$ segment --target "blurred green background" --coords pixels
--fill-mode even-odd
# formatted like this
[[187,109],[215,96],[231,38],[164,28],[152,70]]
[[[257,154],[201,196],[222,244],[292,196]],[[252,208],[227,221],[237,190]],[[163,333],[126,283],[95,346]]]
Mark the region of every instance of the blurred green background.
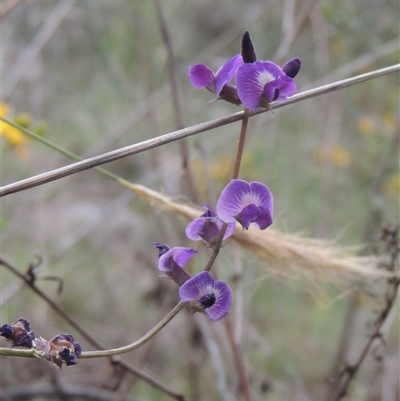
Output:
[[[15,120],[85,158],[176,130],[166,54],[155,6],[153,1],[103,0],[22,1],[7,13],[3,12],[11,2],[4,0],[1,27],[2,85],[2,115]],[[57,276],[63,280],[63,292],[58,295],[56,282],[40,280],[36,283],[107,348],[125,345],[147,332],[178,300],[175,284],[158,279],[156,241],[174,246],[197,246],[184,237],[185,220],[154,208],[115,182],[91,170],[1,199],[1,255],[24,272],[37,254],[43,258],[38,277]],[[347,245],[366,243],[377,236],[383,223],[399,223],[399,74],[379,78],[250,119],[241,178],[266,182],[275,195],[275,228],[290,233],[298,232]],[[161,2],[176,60],[176,76],[184,126],[189,126],[240,111],[236,106],[222,102],[208,103],[214,95],[192,87],[187,76],[188,66],[203,62],[215,70],[239,50],[242,33],[249,29],[259,59],[270,59],[282,65],[297,55],[303,63],[296,81],[300,91],[399,62],[399,2],[393,0],[317,1],[273,0],[189,0],[168,0]],[[354,320],[349,357],[355,358],[368,334],[368,329],[383,295],[352,295],[351,287],[292,280],[276,280],[262,263],[229,243],[218,258],[219,275],[231,283],[237,296],[232,318],[236,320],[235,330],[242,343],[254,400],[323,400],[328,389],[327,380],[335,361],[346,315],[350,309]],[[242,399],[235,395],[238,384],[222,323],[210,324],[203,315],[190,318],[187,310],[171,322],[154,340],[124,358],[195,401]],[[70,388],[81,385],[104,388],[121,395],[124,384],[128,394],[140,400],[161,400],[170,398],[141,381],[130,381],[129,375],[113,372],[107,360],[83,360],[77,366],[64,368],[61,374],[44,362],[1,356],[1,389],[38,384],[45,386],[57,380]],[[215,205],[218,194],[230,179],[241,123],[236,123],[186,139],[197,203]],[[124,178],[189,202],[191,196],[182,185],[182,156],[177,142],[109,164],[104,167]],[[92,349],[67,324],[5,268],[1,268],[1,325],[23,316],[29,319],[36,334],[48,338],[59,332],[71,332],[85,349]],[[389,334],[382,362],[368,359],[346,400],[396,400],[399,395],[398,317],[391,316],[385,329]],[[65,156],[3,127],[1,180],[4,185],[71,163]],[[203,269],[209,253],[203,246],[192,271]],[[240,275],[239,285],[232,279]]]

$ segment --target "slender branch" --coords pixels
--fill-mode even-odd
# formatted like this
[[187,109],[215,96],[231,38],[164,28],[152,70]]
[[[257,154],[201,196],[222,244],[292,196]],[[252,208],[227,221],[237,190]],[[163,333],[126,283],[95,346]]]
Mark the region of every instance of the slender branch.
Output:
[[[384,306],[373,324],[373,329],[356,362],[352,364],[347,363],[341,370],[338,376],[332,382],[332,391],[328,395],[327,400],[332,401],[340,401],[347,394],[350,384],[354,379],[369,352],[374,341],[377,339],[384,341],[381,331],[384,324],[395,303],[400,282],[400,278],[395,277],[388,279],[388,288],[385,294],[385,302]],[[381,266],[387,270],[393,272],[398,270],[398,258],[400,251],[398,234],[400,229],[383,228],[380,240],[384,242],[386,246],[385,251],[389,258],[389,262]]]
[[248,378],[245,365],[243,359],[243,353],[240,345],[236,342],[234,337],[232,325],[229,316],[226,316],[224,320],[224,324],[227,334],[229,343],[232,350],[233,357],[235,365],[238,375],[240,383],[240,390],[243,394],[246,401],[250,401],[252,400]]
[[[176,80],[176,64],[174,52],[172,47],[171,38],[166,20],[163,11],[162,5],[160,0],[154,0],[156,11],[161,33],[167,53],[169,81],[171,86],[172,104],[174,113],[175,129],[182,129],[184,126],[182,119],[182,113],[178,93],[178,86]],[[189,164],[189,152],[186,140],[179,141],[181,157],[181,161],[183,172],[183,181],[186,186],[192,201],[196,204],[198,200],[197,193]]]
[[[219,127],[244,119],[244,110],[231,115],[169,133],[164,135],[106,153],[60,168],[23,180],[4,186],[0,187],[0,197],[34,187],[104,164],[135,154],[143,152],[183,138],[198,134]],[[335,91],[340,89],[395,72],[400,71],[400,64],[396,64],[391,66],[329,84],[294,95],[284,103],[270,104],[274,110],[311,98]],[[250,117],[267,112],[267,109],[261,109],[249,114]],[[0,116],[0,119],[18,128],[23,128]]]
[[227,228],[227,223],[223,223],[221,227],[220,234],[218,239],[214,247],[214,250],[212,255],[209,260],[209,261],[204,269],[204,271],[210,271],[218,255],[222,245],[223,239],[224,236]]
[[248,121],[250,112],[251,111],[245,108],[243,114],[242,124],[241,129],[237,153],[234,170],[232,178],[237,179],[239,175],[242,157],[244,149],[245,139],[247,131]]

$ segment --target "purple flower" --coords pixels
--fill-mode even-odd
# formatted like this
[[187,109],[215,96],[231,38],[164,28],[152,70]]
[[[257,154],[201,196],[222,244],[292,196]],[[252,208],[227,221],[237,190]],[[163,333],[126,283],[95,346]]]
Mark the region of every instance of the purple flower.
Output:
[[215,74],[209,67],[204,64],[199,64],[189,67],[189,77],[193,86],[197,88],[205,88],[217,95],[219,99],[223,99],[235,104],[241,104],[237,94],[236,88],[230,85],[231,80],[233,79],[238,69],[243,62],[241,54],[237,54],[226,62]]
[[243,228],[247,230],[252,222],[256,223],[262,231],[272,224],[273,210],[273,195],[267,186],[259,182],[249,182],[239,179],[234,179],[223,190],[217,203],[217,214],[225,223],[230,223],[236,220],[241,224]]
[[267,107],[269,103],[274,101],[283,102],[297,91],[297,87],[293,79],[298,73],[301,64],[300,59],[296,58],[291,60],[282,68],[270,61],[257,61],[253,63],[246,63],[240,66],[236,75],[236,81],[239,98],[244,106],[251,110],[255,110],[259,107]]
[[[203,240],[211,247],[215,245],[219,238],[221,229],[223,222],[213,211],[209,206],[205,204],[204,207],[206,210],[206,212],[196,219],[191,222],[186,228],[185,232],[188,238],[195,241]],[[227,227],[223,239],[229,238],[233,233],[235,229],[235,223],[230,223]]]
[[181,247],[175,247],[171,249],[167,246],[159,243],[155,243],[154,246],[159,249],[159,259],[158,266],[159,270],[163,272],[168,277],[172,279],[179,285],[183,284],[186,281],[191,277],[182,267],[198,252],[193,249]]
[[205,314],[213,321],[218,321],[227,315],[231,307],[232,301],[232,292],[229,286],[223,281],[215,281],[209,272],[203,271],[184,283],[179,290],[179,295],[182,302],[187,302],[194,312],[198,311]]

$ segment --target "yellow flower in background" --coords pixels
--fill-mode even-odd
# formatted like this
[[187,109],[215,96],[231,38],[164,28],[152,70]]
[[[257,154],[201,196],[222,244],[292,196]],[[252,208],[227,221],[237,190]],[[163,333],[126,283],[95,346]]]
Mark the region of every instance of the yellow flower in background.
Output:
[[363,116],[358,119],[358,124],[357,122],[358,127],[358,131],[361,135],[365,135],[367,136],[372,135],[376,133],[377,125],[375,120],[371,117],[367,116]]
[[398,173],[390,176],[385,180],[383,184],[382,191],[384,195],[390,198],[392,198],[400,202],[400,173]]
[[376,118],[369,116],[363,116],[358,119],[357,124],[359,134],[366,136],[369,136],[378,134],[383,136],[387,136],[389,134],[394,130],[396,130],[399,124],[397,115],[393,112],[385,112],[380,118]]
[[322,148],[316,151],[316,156],[317,160],[323,163],[329,163],[341,168],[348,168],[351,163],[351,155],[348,150],[341,146],[337,145],[337,146],[326,148]]
[[[7,140],[8,143],[23,157],[27,155],[26,144],[28,143],[29,139],[23,132],[0,119],[0,135]],[[10,107],[5,103],[0,103],[0,116],[9,118],[10,111]]]
[[385,127],[392,130],[397,128],[398,126],[398,117],[395,113],[391,112],[388,112],[384,114],[383,119],[383,123]]
[[348,46],[346,40],[342,39],[335,39],[332,45],[332,54],[337,55],[341,55],[345,54],[348,50]]
[[[207,187],[207,178],[214,181],[225,182],[231,179],[232,170],[234,165],[234,160],[230,155],[228,156],[223,156],[211,161],[208,167],[208,174],[206,171],[206,167],[203,159],[197,158],[191,160],[191,168],[197,180],[196,184],[201,192],[203,190]],[[243,154],[241,165],[241,173],[245,175],[248,180],[258,180],[262,174],[259,168],[254,168],[254,157],[251,151]]]

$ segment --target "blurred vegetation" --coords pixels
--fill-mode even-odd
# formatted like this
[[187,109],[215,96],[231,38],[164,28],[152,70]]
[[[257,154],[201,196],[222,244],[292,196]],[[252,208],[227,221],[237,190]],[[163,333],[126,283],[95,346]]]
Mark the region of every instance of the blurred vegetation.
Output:
[[[166,54],[153,1],[104,0],[26,0],[2,18],[2,114],[20,123],[23,116],[28,127],[85,158],[175,130]],[[157,241],[174,246],[197,246],[184,237],[185,220],[154,209],[121,186],[92,170],[2,198],[1,206],[1,255],[24,271],[37,254],[44,258],[38,276],[60,276],[64,289],[59,296],[55,282],[38,280],[38,284],[105,347],[123,346],[141,336],[169,311],[178,299],[175,285],[157,278],[157,253],[152,244]],[[378,236],[382,223],[399,223],[399,74],[392,74],[250,119],[241,178],[266,182],[274,193],[276,218],[273,226],[287,232],[302,232],[345,245],[363,244]],[[187,77],[188,66],[202,61],[216,70],[229,56],[238,53],[242,32],[249,29],[259,58],[282,63],[297,55],[303,62],[297,81],[300,91],[399,62],[398,38],[399,4],[395,0],[315,1],[163,0],[162,4],[176,59],[176,72],[184,122],[187,127],[241,110],[228,103],[213,102],[211,93],[192,88]],[[268,274],[268,268],[228,243],[217,262],[219,274],[243,294],[235,306],[243,308],[241,336],[255,400],[322,400],[335,358],[347,311],[354,305],[353,352],[364,339],[380,295],[354,294],[351,289],[294,280],[280,281]],[[209,324],[203,316],[193,318],[182,312],[148,345],[124,357],[127,361],[146,370],[192,401],[222,400],[215,372],[215,362],[206,333],[218,344],[231,393],[235,393],[236,378],[222,323]],[[201,203],[215,204],[218,194],[228,181],[234,160],[240,124],[236,123],[188,139],[190,166]],[[189,201],[181,185],[182,171],[179,144],[173,143],[104,166],[125,178]],[[1,325],[27,316],[36,334],[48,338],[58,332],[71,332],[71,328],[7,270],[1,268]],[[70,163],[69,159],[1,125],[2,186]],[[349,401],[378,401],[386,386],[398,386],[398,316],[389,320],[385,359],[378,368],[371,358],[356,380]],[[78,366],[64,368],[59,378],[66,386],[85,385],[113,390],[126,376],[112,376],[108,360],[82,360]],[[25,384],[54,382],[55,371],[43,362],[1,357],[1,385],[4,389]],[[140,400],[160,400],[169,398],[142,381],[134,381],[128,393]],[[206,258],[199,257],[193,271],[200,271]],[[293,40],[282,46],[293,31]],[[232,279],[241,275],[241,285]],[[81,340],[84,349],[91,348]]]

